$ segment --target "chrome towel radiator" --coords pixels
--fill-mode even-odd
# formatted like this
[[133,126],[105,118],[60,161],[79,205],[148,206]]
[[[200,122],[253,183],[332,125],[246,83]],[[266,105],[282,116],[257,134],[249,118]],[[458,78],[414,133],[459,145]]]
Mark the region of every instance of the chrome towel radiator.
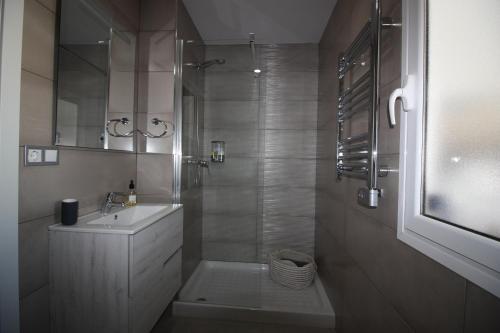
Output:
[[[366,180],[366,187],[358,189],[358,203],[369,208],[377,208],[381,191],[378,187],[378,176],[386,175],[379,170],[378,159],[379,102],[380,43],[382,27],[388,27],[397,26],[389,19],[382,21],[381,17],[380,0],[374,1],[372,18],[364,27],[346,51],[339,56],[338,69],[339,88],[337,122],[337,175],[340,180],[344,176],[357,178]],[[368,118],[368,131],[354,134],[347,133],[347,125],[354,117],[358,118],[367,114]]]

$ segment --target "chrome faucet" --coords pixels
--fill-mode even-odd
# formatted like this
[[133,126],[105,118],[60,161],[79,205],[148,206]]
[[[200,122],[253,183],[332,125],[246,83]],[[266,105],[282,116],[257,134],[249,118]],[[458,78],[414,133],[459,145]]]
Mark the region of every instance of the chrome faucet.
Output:
[[101,209],[101,213],[104,215],[108,214],[112,207],[125,207],[125,201],[119,202],[116,201],[116,197],[119,196],[126,197],[126,194],[117,192],[110,192],[106,194],[106,197]]

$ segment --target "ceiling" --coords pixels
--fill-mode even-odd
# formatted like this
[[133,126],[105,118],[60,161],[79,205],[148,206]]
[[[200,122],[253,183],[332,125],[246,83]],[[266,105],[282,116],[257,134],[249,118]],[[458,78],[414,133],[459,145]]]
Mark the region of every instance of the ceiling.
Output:
[[206,44],[239,44],[248,42],[250,33],[256,33],[256,43],[263,44],[294,43],[318,43],[329,19],[337,0],[182,0]]

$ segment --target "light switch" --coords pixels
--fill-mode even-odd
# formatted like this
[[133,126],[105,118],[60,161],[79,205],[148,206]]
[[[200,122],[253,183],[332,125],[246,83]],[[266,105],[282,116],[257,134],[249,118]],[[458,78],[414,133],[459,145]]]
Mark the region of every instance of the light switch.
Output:
[[55,163],[58,161],[58,150],[45,150],[44,161],[44,162]]
[[28,163],[41,163],[42,161],[42,150],[40,149],[28,149],[27,159]]

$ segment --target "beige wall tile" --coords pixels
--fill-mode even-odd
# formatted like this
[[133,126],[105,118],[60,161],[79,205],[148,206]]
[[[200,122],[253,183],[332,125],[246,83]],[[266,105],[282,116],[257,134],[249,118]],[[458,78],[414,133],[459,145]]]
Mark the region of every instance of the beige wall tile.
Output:
[[346,311],[349,315],[343,317],[341,332],[349,332],[355,333],[362,332],[406,333],[414,332],[401,315],[394,309],[384,296],[371,282],[360,268],[355,265],[350,265],[345,271],[345,275],[343,288],[345,288],[345,303]]
[[136,178],[136,155],[132,153],[122,153],[101,151],[64,149],[59,150],[60,164],[56,166],[34,166],[28,167],[22,166],[23,151],[21,148],[20,153],[21,158],[20,181],[20,221],[26,221],[50,215],[59,215],[60,205],[60,200],[71,197],[80,200],[80,215],[98,210],[106,193],[112,191],[126,191],[130,180]]
[[35,0],[25,0],[25,6],[23,32],[22,68],[47,78],[53,79],[54,63],[55,24],[56,21],[55,14]]
[[19,225],[19,257],[20,293],[20,297],[22,298],[27,296],[49,283],[48,256],[49,249],[48,232],[48,226],[56,223],[54,216],[47,217],[23,223]]
[[135,81],[136,77],[134,72],[111,71],[109,87],[109,112],[129,113],[133,113],[135,110]]
[[38,2],[50,10],[55,13],[57,9],[57,0],[37,0]]
[[21,78],[21,104],[20,127],[20,145],[32,144],[35,145],[51,145],[53,134],[53,81],[49,80],[45,78],[23,70]]
[[463,321],[465,294],[465,280],[446,268],[399,241],[395,237],[396,232],[380,223],[352,209],[348,209],[346,217],[346,241],[348,252],[368,276],[375,285],[404,317],[417,332],[460,332],[463,326]]
[[20,302],[20,311],[21,333],[50,333],[49,304],[49,286],[47,285],[28,296],[21,299]]
[[139,72],[139,83],[138,112],[157,113],[173,113],[174,76],[174,72]]
[[173,30],[170,31],[141,32],[139,35],[139,71],[174,71],[175,45],[175,38],[176,32]]
[[500,332],[500,322],[499,318],[500,308],[500,299],[487,292],[473,283],[467,282],[466,314],[465,312],[465,326],[464,333],[474,333],[478,332],[487,333]]
[[138,29],[139,25],[140,7],[140,0],[107,0],[112,6],[114,13],[115,18],[122,16],[125,18],[119,18],[120,21],[126,20],[129,25],[135,29]]
[[174,30],[176,25],[177,0],[141,0],[141,31],[170,30]]
[[137,154],[137,190],[140,195],[161,195],[166,197],[170,197],[172,193],[172,180],[173,176],[172,165],[172,155],[154,154]]

